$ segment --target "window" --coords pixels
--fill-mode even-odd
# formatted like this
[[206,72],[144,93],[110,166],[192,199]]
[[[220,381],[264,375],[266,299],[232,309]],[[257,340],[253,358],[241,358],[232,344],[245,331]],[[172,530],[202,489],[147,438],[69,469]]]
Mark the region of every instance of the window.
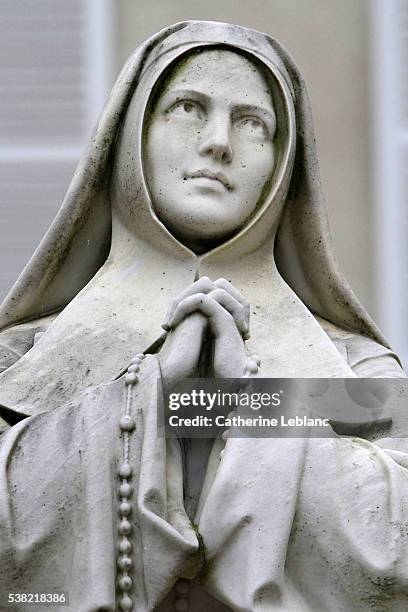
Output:
[[375,249],[376,297],[378,321],[386,336],[408,366],[408,0],[373,0],[370,4],[372,12],[373,122],[373,194],[375,206]]
[[62,2],[51,0],[2,0],[0,21],[0,290],[1,301],[32,254],[59,208],[76,165],[112,84],[114,67],[113,18],[113,0],[73,0]]

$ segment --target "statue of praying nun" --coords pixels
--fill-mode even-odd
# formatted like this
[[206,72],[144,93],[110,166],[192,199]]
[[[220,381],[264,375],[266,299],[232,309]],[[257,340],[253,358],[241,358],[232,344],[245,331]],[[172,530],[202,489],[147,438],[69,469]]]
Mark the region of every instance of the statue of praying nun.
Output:
[[290,55],[270,36],[226,23],[191,21],[167,27],[143,43],[129,59],[119,77],[53,224],[0,308],[0,413],[3,432],[0,439],[0,608],[10,592],[69,593],[68,609],[77,612],[149,611],[348,612],[403,610],[408,606],[408,443],[390,436],[374,440],[336,434],[323,438],[232,438],[186,442],[158,436],[157,411],[163,389],[188,377],[340,378],[405,377],[399,361],[342,276],[333,253],[315,143],[311,112],[304,81]]

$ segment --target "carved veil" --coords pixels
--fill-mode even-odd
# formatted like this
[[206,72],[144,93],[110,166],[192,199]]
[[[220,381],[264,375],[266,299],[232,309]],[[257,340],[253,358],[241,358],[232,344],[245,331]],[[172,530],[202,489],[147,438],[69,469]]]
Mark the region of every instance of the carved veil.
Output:
[[[156,341],[168,302],[199,275],[228,277],[245,295],[254,308],[250,348],[262,356],[266,376],[350,376],[351,372],[314,316],[321,317],[337,326],[370,337],[386,347],[386,342],[343,278],[333,254],[315,144],[310,107],[304,81],[289,54],[271,37],[230,24],[192,21],[169,26],[142,44],[129,59],[114,87],[86,153],[81,160],[57,217],[0,309],[0,325],[4,334],[12,334],[22,323],[60,312],[35,346],[14,365],[0,375],[0,404],[24,416],[47,410],[72,397],[79,389],[116,378],[136,351],[144,351]],[[154,214],[143,172],[143,123],[151,92],[165,70],[180,57],[198,47],[221,44],[251,55],[269,70],[276,84],[280,156],[269,191],[263,202],[246,226],[222,245],[199,257],[176,240]],[[137,256],[125,275],[118,253],[110,252],[111,206],[117,206],[131,233]],[[109,270],[115,269],[117,281],[105,282]]]

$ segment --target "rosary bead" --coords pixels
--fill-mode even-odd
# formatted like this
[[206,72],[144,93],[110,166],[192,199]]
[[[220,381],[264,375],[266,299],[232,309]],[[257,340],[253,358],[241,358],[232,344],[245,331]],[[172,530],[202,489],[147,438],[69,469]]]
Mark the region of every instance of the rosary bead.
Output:
[[259,369],[257,364],[255,360],[251,359],[248,359],[245,368],[245,370],[250,373],[253,374],[257,373]]
[[135,422],[133,418],[127,415],[121,417],[119,422],[120,428],[124,431],[132,431],[135,427]]
[[131,598],[126,594],[124,594],[121,598],[119,604],[121,610],[126,611],[131,611],[133,608],[133,602]]
[[133,582],[131,577],[125,574],[120,577],[118,581],[118,585],[121,590],[126,591],[130,590],[132,586]]
[[132,467],[127,463],[122,463],[119,468],[118,471],[119,476],[123,478],[130,478],[132,474]]
[[127,371],[128,371],[129,374],[135,373],[139,372],[140,368],[138,364],[133,364],[129,366]]
[[175,591],[181,595],[185,595],[189,592],[190,588],[190,584],[185,580],[179,580],[175,585]]
[[119,547],[119,551],[123,554],[127,554],[131,552],[132,546],[131,542],[125,537],[124,537],[120,540]]
[[184,599],[179,598],[174,601],[174,611],[177,612],[187,612],[189,608],[188,602]]
[[119,525],[119,533],[122,535],[128,535],[130,534],[132,530],[132,526],[130,522],[126,519],[122,519]]
[[118,567],[123,571],[129,571],[132,567],[133,564],[131,558],[125,554],[124,554],[119,557],[118,562]]
[[222,460],[225,453],[225,450],[221,450],[219,456],[220,456],[220,460]]
[[119,490],[121,497],[128,498],[132,496],[133,490],[132,486],[129,483],[125,482],[120,485]]
[[256,363],[259,367],[261,364],[261,360],[259,356],[255,354],[254,353],[251,357]]
[[134,383],[138,382],[138,377],[136,373],[133,372],[128,374],[125,377],[125,384],[127,385],[136,384]]
[[120,514],[124,516],[128,516],[131,512],[131,505],[130,503],[126,501],[122,501],[119,506],[119,510]]

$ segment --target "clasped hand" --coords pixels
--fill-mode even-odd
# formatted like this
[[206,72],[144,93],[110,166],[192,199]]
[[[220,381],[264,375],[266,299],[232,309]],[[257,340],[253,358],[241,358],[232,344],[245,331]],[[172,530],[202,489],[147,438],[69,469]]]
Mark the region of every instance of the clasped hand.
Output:
[[243,376],[247,355],[244,342],[249,336],[249,325],[250,305],[230,282],[222,278],[213,282],[207,277],[202,277],[179,295],[171,304],[167,312],[163,327],[167,332],[167,338],[158,354],[165,383],[169,388],[184,378],[196,376],[205,340],[210,335],[212,342],[212,376],[219,378],[237,378]]

